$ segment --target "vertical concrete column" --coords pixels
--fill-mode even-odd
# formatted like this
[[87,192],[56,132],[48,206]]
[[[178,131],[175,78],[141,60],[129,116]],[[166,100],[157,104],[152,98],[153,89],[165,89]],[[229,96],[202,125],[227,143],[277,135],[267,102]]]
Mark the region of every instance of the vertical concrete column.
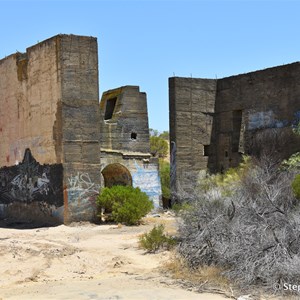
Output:
[[98,68],[98,60],[97,39],[92,37],[88,37],[68,35],[62,35],[59,44],[59,53],[61,76],[61,87],[62,139],[63,160],[64,176],[64,216],[65,224],[74,221],[91,220],[95,218],[96,214],[95,200],[100,187],[100,122],[99,99]]
[[172,193],[177,193],[188,192],[192,190],[197,179],[200,170],[206,170],[208,166],[208,159],[211,154],[211,141],[215,108],[216,90],[216,80],[206,79],[184,78],[174,77],[169,79],[169,102],[170,124],[171,162],[171,187]]

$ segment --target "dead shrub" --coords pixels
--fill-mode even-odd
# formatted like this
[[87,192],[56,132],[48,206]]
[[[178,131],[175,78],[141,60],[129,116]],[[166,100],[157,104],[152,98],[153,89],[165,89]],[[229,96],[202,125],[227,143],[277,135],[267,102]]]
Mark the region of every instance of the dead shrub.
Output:
[[194,200],[192,204],[193,208],[182,214],[183,222],[179,228],[181,242],[177,250],[192,270],[211,266],[223,270],[223,275],[233,282],[237,283],[240,289],[247,290],[255,286],[274,292],[273,287],[276,283],[280,284],[287,283],[300,284],[300,210],[291,188],[291,182],[293,178],[293,174],[287,171],[280,171],[278,163],[263,155],[243,177],[239,185],[234,187],[234,190],[226,195],[207,191],[192,196]]

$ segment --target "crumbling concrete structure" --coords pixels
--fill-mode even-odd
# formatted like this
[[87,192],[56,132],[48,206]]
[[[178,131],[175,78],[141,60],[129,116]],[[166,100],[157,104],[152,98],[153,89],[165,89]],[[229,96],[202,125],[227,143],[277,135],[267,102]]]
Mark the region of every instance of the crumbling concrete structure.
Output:
[[[101,185],[101,170],[107,186],[113,184],[111,174],[120,172],[125,166],[117,167],[130,157],[138,167],[127,167],[136,173],[129,172],[127,183],[139,185],[134,175],[140,171],[141,159],[149,160],[149,140],[147,111],[145,94],[139,92],[137,87],[122,88],[116,99],[115,104],[118,112],[122,112],[122,118],[117,118],[118,127],[108,121],[108,113],[112,113],[111,121],[115,119],[113,110],[107,105],[104,118],[100,115],[98,76],[98,55],[96,38],[71,35],[58,35],[29,48],[23,53],[17,53],[0,60],[0,101],[1,105],[0,118],[0,218],[10,218],[29,221],[33,220],[51,223],[68,223],[74,221],[93,220],[97,213],[95,200]],[[100,142],[103,149],[103,161],[101,165]],[[124,96],[127,101],[120,100]],[[104,131],[100,135],[100,128]],[[127,140],[127,132],[130,136]]]
[[300,62],[263,70],[216,80],[208,79],[171,77],[169,83],[170,125],[171,154],[172,191],[176,192],[181,188],[187,191],[191,184],[196,182],[199,171],[206,170],[213,172],[222,172],[231,167],[236,167],[240,162],[243,154],[252,154],[261,146],[254,142],[264,132],[265,136],[274,134],[274,130],[284,131],[285,136],[290,135],[288,144],[277,143],[278,150],[284,158],[300,150],[300,139],[295,135],[291,134],[292,128],[300,119]]
[[109,187],[116,184],[126,185],[131,184],[135,187],[138,187],[149,195],[153,202],[156,208],[160,205],[161,186],[158,169],[158,162],[156,158],[152,158],[150,152],[149,133],[148,118],[146,94],[139,91],[139,87],[135,86],[126,86],[108,91],[103,94],[100,105],[101,119],[101,170],[104,180],[104,185]]

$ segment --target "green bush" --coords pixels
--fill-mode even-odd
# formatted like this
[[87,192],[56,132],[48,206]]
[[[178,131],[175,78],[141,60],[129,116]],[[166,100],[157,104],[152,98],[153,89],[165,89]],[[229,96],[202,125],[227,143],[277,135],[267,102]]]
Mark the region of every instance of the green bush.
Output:
[[165,228],[163,224],[159,224],[161,225],[154,226],[150,232],[144,234],[139,237],[139,243],[140,247],[150,252],[155,252],[159,249],[161,248],[168,249],[172,248],[176,243],[175,239],[163,233]]
[[238,167],[234,168],[230,168],[223,174],[219,173],[211,175],[204,174],[199,182],[199,186],[200,190],[207,192],[214,187],[219,188],[223,196],[230,196],[234,187],[239,184],[242,179],[247,173],[251,165],[251,158],[248,156],[243,156],[243,160]]
[[170,188],[170,163],[161,159],[159,161],[159,169],[161,182],[162,192],[162,196],[168,199],[171,197]]
[[282,169],[284,170],[288,170],[299,169],[300,167],[300,152],[298,152],[291,155],[286,161],[285,159],[282,163]]
[[158,157],[166,157],[168,153],[168,142],[164,139],[158,136],[151,136],[150,139],[150,151],[153,156]]
[[297,199],[300,199],[300,174],[296,175],[292,183],[292,187],[294,194]]
[[142,192],[139,188],[134,188],[130,186],[114,186],[110,188],[103,188],[100,193],[98,197],[96,202],[100,209],[104,209],[106,213],[111,213],[113,221],[120,223],[124,223],[127,225],[134,225],[138,224],[142,217],[149,213],[153,207],[152,201],[149,198],[146,193]]

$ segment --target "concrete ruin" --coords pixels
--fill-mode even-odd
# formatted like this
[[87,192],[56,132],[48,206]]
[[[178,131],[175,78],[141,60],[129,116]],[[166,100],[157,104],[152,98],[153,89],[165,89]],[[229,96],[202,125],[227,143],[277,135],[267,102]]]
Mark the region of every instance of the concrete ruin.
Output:
[[101,122],[101,131],[100,135],[101,147],[101,172],[103,176],[105,186],[111,186],[117,184],[126,185],[130,183],[135,187],[138,187],[149,195],[157,209],[160,205],[161,186],[158,169],[158,162],[157,158],[153,158],[150,153],[149,132],[146,94],[139,91],[139,87],[135,86],[125,86],[120,88],[108,91],[103,94],[100,104]]
[[256,138],[263,133],[267,136],[279,130],[289,137],[288,145],[283,141],[277,144],[278,150],[284,158],[300,150],[300,138],[292,133],[292,126],[298,123],[300,119],[300,62],[277,67],[216,80],[212,79],[188,78],[175,77],[169,78],[170,131],[171,151],[171,188],[174,194],[181,189],[187,190],[193,186],[201,170],[208,170],[212,173],[224,171],[231,167],[236,167],[241,161],[243,154],[253,154],[260,146],[255,143]]
[[[156,178],[158,178],[157,166],[150,164],[148,123],[146,95],[139,92],[137,87],[119,89],[122,93],[115,100],[115,106],[119,111],[110,110],[112,117],[109,122],[107,117],[99,107],[98,59],[97,38],[91,37],[68,35],[58,35],[28,48],[25,53],[16,53],[0,60],[0,101],[2,108],[0,112],[0,218],[13,218],[18,220],[37,221],[52,223],[69,223],[73,221],[95,220],[97,212],[95,200],[102,183],[112,182],[111,174],[116,171],[123,174],[121,170],[129,169],[129,184],[140,185],[134,175],[142,173],[143,163],[149,160],[149,167],[156,171]],[[116,127],[112,122],[121,110],[123,117],[118,119]],[[133,165],[129,167],[125,164],[131,159]],[[114,165],[112,169],[105,168],[117,163],[122,166]],[[105,106],[109,98],[100,103]],[[105,180],[101,183],[101,170]],[[124,95],[127,100],[118,102]],[[129,138],[124,134],[130,129]],[[157,186],[155,197],[160,193]],[[134,117],[140,115],[141,119]],[[102,155],[100,149],[104,149]]]

